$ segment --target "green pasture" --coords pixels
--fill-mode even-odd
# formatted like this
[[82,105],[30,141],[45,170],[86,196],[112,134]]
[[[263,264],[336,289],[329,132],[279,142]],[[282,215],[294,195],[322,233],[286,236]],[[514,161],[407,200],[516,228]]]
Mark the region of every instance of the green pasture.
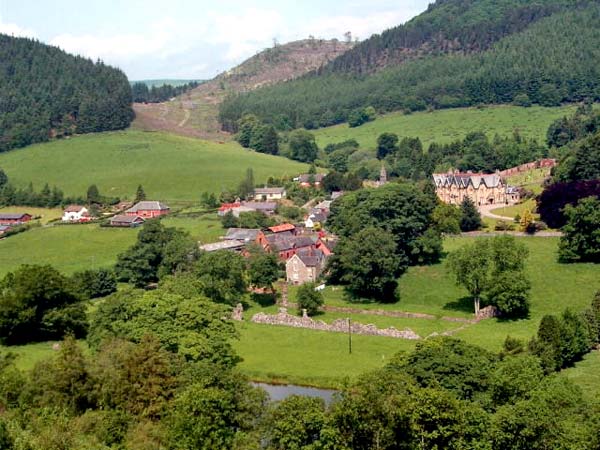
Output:
[[235,142],[219,143],[177,136],[165,133],[128,130],[78,136],[37,145],[0,154],[0,165],[15,185],[25,187],[32,181],[35,189],[41,189],[45,183],[58,186],[67,196],[84,196],[90,184],[96,184],[103,195],[132,199],[139,184],[143,185],[148,198],[166,201],[197,201],[203,191],[218,193],[223,190],[236,188],[245,175],[247,168],[253,168],[256,183],[264,183],[269,176],[292,176],[307,170],[306,165],[281,157],[261,154],[244,149]]
[[34,228],[28,231],[0,240],[0,277],[22,264],[50,264],[65,273],[69,274],[80,270],[110,266],[115,263],[117,255],[135,242],[137,230],[125,228],[101,228],[96,224],[84,225],[58,225],[50,227]]
[[168,217],[162,220],[162,222],[165,226],[179,228],[189,232],[193,238],[204,244],[218,241],[220,237],[224,235],[226,231],[222,226],[220,219],[215,213],[193,217],[188,217],[184,216],[180,217]]
[[[392,326],[400,330],[409,328],[423,337],[436,333],[453,332],[454,336],[493,351],[499,351],[507,334],[526,341],[535,334],[540,320],[546,314],[558,314],[568,306],[578,311],[588,307],[594,294],[600,287],[600,266],[589,264],[562,265],[556,261],[558,238],[522,237],[530,253],[526,268],[532,283],[531,314],[527,319],[512,321],[492,319],[473,324],[448,321],[443,317],[472,318],[472,302],[465,290],[456,285],[444,261],[435,265],[410,268],[400,281],[400,300],[392,305],[367,302],[350,302],[339,287],[328,287],[324,292],[327,305],[383,310],[428,313],[436,319],[400,318],[368,314],[327,312],[315,318],[330,323],[334,320],[348,318],[366,324],[372,323],[381,328]],[[348,334],[332,333],[250,323],[250,317],[260,311],[273,314],[278,308],[274,305],[263,305],[251,300],[244,322],[237,324],[241,339],[234,344],[243,360],[239,368],[254,380],[295,383],[328,387],[334,387],[367,371],[381,366],[398,351],[411,351],[416,341],[370,336],[352,335],[353,353],[348,354]],[[118,254],[134,241],[136,231],[128,229],[103,229],[95,225],[38,228],[0,242],[0,276],[21,263],[50,263],[67,273],[90,267],[111,265]],[[594,353],[566,373],[586,389],[593,386],[600,359]],[[209,232],[202,224],[212,221],[209,217],[179,219],[172,217],[165,220],[165,224],[190,230],[193,236],[217,236],[218,222]],[[20,355],[19,367],[28,368],[37,360],[52,353],[51,344],[35,344],[31,346],[10,348]],[[445,251],[450,252],[469,242],[474,238],[458,237],[445,239]],[[289,288],[289,300],[295,301],[296,288]]]
[[560,374],[566,377],[581,387],[586,397],[600,403],[600,351],[596,350],[586,355],[582,361],[576,363],[574,367],[565,370]]
[[484,131],[490,138],[496,134],[509,135],[517,131],[524,137],[537,139],[541,142],[545,141],[548,126],[556,119],[574,112],[577,106],[566,106],[553,108],[535,107],[526,108],[513,106],[490,106],[481,108],[468,108],[439,110],[431,112],[422,112],[406,115],[402,113],[393,113],[379,117],[374,121],[355,128],[349,128],[347,123],[314,131],[319,147],[349,139],[356,139],[363,147],[374,148],[378,136],[385,132],[394,132],[400,137],[419,137],[425,146],[433,142],[447,143],[464,138],[469,132]]

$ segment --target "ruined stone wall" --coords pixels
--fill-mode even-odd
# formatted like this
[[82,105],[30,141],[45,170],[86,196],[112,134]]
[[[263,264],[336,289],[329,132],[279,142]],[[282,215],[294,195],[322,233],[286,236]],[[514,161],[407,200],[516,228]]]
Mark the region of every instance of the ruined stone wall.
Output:
[[319,320],[315,320],[309,317],[304,313],[302,317],[288,314],[287,308],[280,308],[278,314],[270,315],[261,312],[254,315],[251,320],[254,323],[284,326],[324,331],[346,333],[351,332],[352,334],[389,337],[402,339],[417,340],[422,338],[410,329],[400,330],[392,327],[381,329],[372,324],[365,325],[354,321],[350,321],[350,328],[347,319],[338,319],[329,324]]

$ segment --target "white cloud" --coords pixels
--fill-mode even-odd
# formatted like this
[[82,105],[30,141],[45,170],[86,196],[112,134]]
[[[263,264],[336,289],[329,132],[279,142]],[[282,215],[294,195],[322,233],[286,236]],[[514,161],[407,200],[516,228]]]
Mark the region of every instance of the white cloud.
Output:
[[175,45],[177,37],[177,23],[173,20],[168,18],[149,27],[147,33],[127,33],[112,35],[95,35],[91,34],[75,35],[68,33],[61,34],[51,39],[50,43],[59,47],[66,51],[95,59],[99,58],[109,62],[123,62],[140,57],[150,55],[163,58],[172,53],[173,49],[177,49]]
[[415,15],[419,11],[416,9],[411,9],[397,10],[377,12],[362,16],[356,16],[346,15],[331,17],[325,17],[319,18],[309,23],[305,30],[306,34],[311,34],[317,37],[328,38],[342,38],[344,33],[350,31],[353,36],[363,40],[368,38],[375,33],[380,33],[385,30],[403,23]]
[[22,27],[16,24],[12,23],[4,23],[0,15],[0,33],[9,35],[17,37],[24,37],[37,38],[37,35],[35,31],[31,29]]
[[227,61],[238,61],[246,58],[270,44],[274,38],[284,33],[287,28],[284,17],[278,11],[249,8],[238,14],[228,14],[224,15],[212,13],[208,15],[208,30],[206,42],[214,44],[224,44],[228,47],[224,57]]

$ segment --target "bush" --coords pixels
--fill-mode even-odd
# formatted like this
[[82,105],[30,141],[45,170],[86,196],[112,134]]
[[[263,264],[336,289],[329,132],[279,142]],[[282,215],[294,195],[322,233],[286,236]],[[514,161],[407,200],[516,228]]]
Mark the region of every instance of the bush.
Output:
[[315,290],[316,286],[315,283],[309,282],[311,283],[306,283],[300,286],[297,293],[298,314],[302,314],[303,310],[305,309],[308,315],[314,316],[319,312],[319,308],[324,304],[324,299],[322,293],[319,291]]
[[105,269],[91,269],[75,273],[72,278],[78,291],[83,294],[86,298],[91,299],[105,297],[117,291],[117,280],[113,270]]
[[498,220],[495,226],[495,230],[498,231],[513,231],[515,228],[514,224],[509,223],[503,220]]

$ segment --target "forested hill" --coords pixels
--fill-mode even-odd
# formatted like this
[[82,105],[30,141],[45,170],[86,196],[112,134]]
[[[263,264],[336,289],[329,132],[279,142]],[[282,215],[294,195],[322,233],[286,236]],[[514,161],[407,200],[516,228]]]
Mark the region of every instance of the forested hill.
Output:
[[68,54],[57,48],[29,39],[12,37],[0,34],[0,152],[42,141],[75,133],[86,133],[127,128],[133,118],[131,89],[125,73],[101,63]]
[[[410,111],[489,104],[515,103],[526,106],[532,103],[550,106],[587,99],[600,101],[600,2],[568,2],[572,7],[559,9],[566,2],[544,1],[546,16],[533,21],[521,31],[514,32],[498,40],[485,50],[469,52],[434,52],[367,74],[360,74],[349,71],[327,69],[293,81],[269,87],[250,93],[228,98],[221,107],[220,119],[224,129],[236,131],[237,120],[245,113],[251,113],[280,129],[301,127],[316,128],[344,122],[355,112],[371,106],[381,113],[400,110]],[[474,9],[462,13],[464,30],[469,29],[470,17],[481,15],[493,2],[486,0],[450,0],[438,3],[421,17],[414,18],[412,23],[429,18],[429,23],[442,23],[441,13],[454,5],[464,4]],[[521,18],[527,4],[532,12],[542,2],[521,0],[522,8],[513,11]],[[341,59],[352,57],[343,55],[331,65],[342,67]],[[506,17],[508,0],[498,2],[507,8],[500,16]],[[493,23],[491,18],[476,23]],[[446,21],[458,21],[451,14]],[[490,40],[484,40],[483,49],[490,44]],[[441,17],[434,22],[431,18],[434,14]],[[550,14],[552,7],[558,10]]]
[[575,0],[437,0],[423,13],[405,24],[385,31],[362,42],[336,59],[326,67],[324,71],[362,73],[369,73],[388,66],[397,65],[405,61],[431,54],[472,53],[486,50],[503,37],[523,30],[536,21],[582,2]]

